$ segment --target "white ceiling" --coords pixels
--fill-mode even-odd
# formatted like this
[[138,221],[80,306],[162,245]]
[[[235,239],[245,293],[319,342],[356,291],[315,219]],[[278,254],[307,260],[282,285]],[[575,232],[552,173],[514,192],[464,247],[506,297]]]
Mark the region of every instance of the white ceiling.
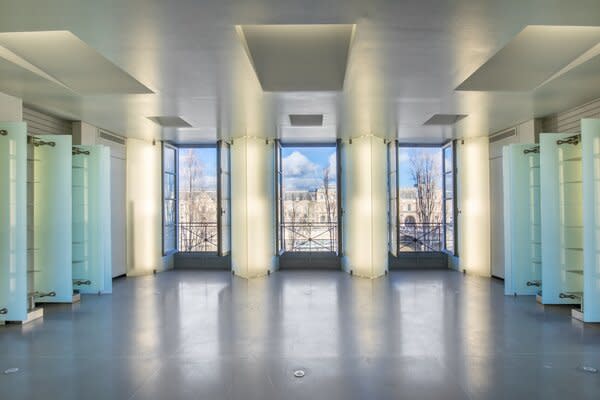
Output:
[[[600,61],[596,57],[561,74],[535,90],[515,91],[458,91],[454,90],[529,25],[600,26],[600,8],[597,0],[577,0],[558,2],[543,0],[455,0],[451,1],[345,0],[260,0],[229,1],[217,0],[167,2],[158,0],[84,1],[0,0],[0,32],[47,31],[68,31],[154,93],[150,94],[82,94],[59,85],[31,71],[0,59],[0,90],[20,96],[28,103],[72,119],[79,119],[129,137],[170,139],[185,142],[201,142],[246,135],[321,140],[371,133],[408,142],[441,142],[452,137],[485,135],[536,116],[542,116],[600,96],[596,77],[600,74]],[[355,32],[348,60],[343,92],[263,92],[235,26],[257,24],[356,24]],[[291,128],[288,114],[324,114],[323,128]],[[161,128],[149,120],[147,116],[180,116],[194,128]],[[469,114],[454,126],[422,126],[433,114]],[[565,59],[587,50],[587,44],[576,48],[568,41],[560,43],[561,53],[573,50]],[[64,84],[73,72],[59,79],[63,69],[51,71],[41,69]],[[36,67],[34,52],[22,58]],[[73,55],[73,66],[89,64]],[[57,48],[58,57],[70,57],[70,52]],[[556,72],[554,66],[542,74],[544,79]],[[94,80],[93,76],[83,76],[79,84]]]

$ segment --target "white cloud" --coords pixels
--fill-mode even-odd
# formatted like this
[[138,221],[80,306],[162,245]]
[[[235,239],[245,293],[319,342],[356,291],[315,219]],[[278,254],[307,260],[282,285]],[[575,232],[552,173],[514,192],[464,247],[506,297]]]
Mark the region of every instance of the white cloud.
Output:
[[329,158],[328,163],[328,167],[330,180],[334,180],[336,179],[337,171],[337,162],[336,153],[332,153]]
[[288,157],[283,158],[282,163],[283,171],[284,175],[290,177],[312,175],[316,174],[318,170],[318,165],[312,162],[305,156],[301,153],[297,151],[293,151]]
[[409,162],[410,156],[408,153],[408,151],[399,151],[398,154],[398,162],[401,164]]
[[326,168],[329,173],[330,184],[335,183],[337,170],[336,165],[336,159],[335,152],[329,156],[327,166],[315,163],[308,159],[305,155],[298,151],[294,151],[282,160],[282,165],[284,177],[285,190],[313,190],[323,186],[324,169]]
[[311,190],[316,188],[321,185],[322,179],[319,165],[311,161],[303,154],[297,151],[293,151],[289,156],[283,158],[282,163],[283,173],[285,178],[284,183],[286,190]]

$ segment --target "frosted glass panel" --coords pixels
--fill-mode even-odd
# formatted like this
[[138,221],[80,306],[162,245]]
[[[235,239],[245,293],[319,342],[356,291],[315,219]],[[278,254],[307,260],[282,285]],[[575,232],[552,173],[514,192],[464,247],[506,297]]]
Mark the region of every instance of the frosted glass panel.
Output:
[[95,146],[76,146],[80,151],[72,156],[73,174],[72,194],[73,198],[73,236],[72,240],[73,258],[72,265],[74,288],[82,293],[110,293],[112,289],[112,272],[110,242],[110,149],[105,146],[97,145]]
[[33,200],[34,214],[33,234],[35,246],[38,249],[34,260],[34,281],[35,291],[42,293],[54,292],[57,296],[37,298],[35,302],[72,302],[73,293],[71,268],[72,256],[71,240],[72,236],[72,209],[71,190],[72,178],[71,161],[72,141],[71,136],[63,135],[45,135],[40,138],[45,142],[50,142],[54,145],[42,144],[33,146],[34,161],[34,196]]
[[27,165],[26,136],[26,123],[0,123],[0,222],[0,276],[0,309],[5,309],[6,314],[0,314],[0,320],[21,321],[27,319],[27,303],[26,298],[27,290],[26,237],[26,169]]
[[505,231],[505,294],[531,295],[539,293],[541,278],[540,219],[539,154],[531,151],[535,146],[530,144],[526,145],[507,145],[503,150],[504,205]]
[[578,296],[583,290],[582,274],[583,270],[583,226],[582,197],[582,165],[581,144],[566,144],[558,146],[559,167],[560,233],[560,268],[564,275],[564,282],[560,293],[568,295],[574,294]]
[[600,190],[600,120],[585,119],[581,121],[582,133],[583,201],[584,240],[583,269],[583,305],[584,322],[600,322]]
[[560,297],[566,293],[580,291],[579,287],[581,281],[577,269],[581,270],[581,259],[578,254],[583,246],[581,242],[581,146],[569,144],[558,145],[556,140],[563,140],[572,135],[543,133],[540,137],[540,185],[542,256],[542,303],[547,304],[578,304],[580,300]]

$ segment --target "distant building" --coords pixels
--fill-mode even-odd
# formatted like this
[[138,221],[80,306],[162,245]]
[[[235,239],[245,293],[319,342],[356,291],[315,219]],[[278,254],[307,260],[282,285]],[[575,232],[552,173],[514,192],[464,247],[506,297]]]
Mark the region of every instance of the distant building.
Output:
[[[418,214],[417,189],[412,187],[410,188],[399,188],[399,208],[398,210],[399,220],[401,224],[409,224],[422,223]],[[435,209],[431,219],[429,222],[438,223],[442,221],[442,190],[438,189],[435,193],[435,204],[438,205]]]

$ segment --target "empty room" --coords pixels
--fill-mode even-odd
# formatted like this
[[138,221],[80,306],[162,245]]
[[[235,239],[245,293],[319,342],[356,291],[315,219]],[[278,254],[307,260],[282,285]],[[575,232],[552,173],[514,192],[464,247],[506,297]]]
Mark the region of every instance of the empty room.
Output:
[[600,3],[596,0],[549,1],[545,0],[234,0],[170,1],[148,0],[0,0],[0,400],[132,399],[283,400],[462,399],[469,400],[600,399]]

